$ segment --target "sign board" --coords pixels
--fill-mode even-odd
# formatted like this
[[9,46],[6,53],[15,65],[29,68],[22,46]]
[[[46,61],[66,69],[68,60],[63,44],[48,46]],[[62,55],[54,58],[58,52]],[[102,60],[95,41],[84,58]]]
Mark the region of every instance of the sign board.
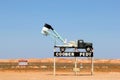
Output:
[[57,57],[93,57],[93,52],[62,52],[64,53],[60,52],[54,52],[54,56]]
[[28,65],[28,61],[26,60],[21,59],[21,60],[18,61],[18,65],[20,66],[24,66]]

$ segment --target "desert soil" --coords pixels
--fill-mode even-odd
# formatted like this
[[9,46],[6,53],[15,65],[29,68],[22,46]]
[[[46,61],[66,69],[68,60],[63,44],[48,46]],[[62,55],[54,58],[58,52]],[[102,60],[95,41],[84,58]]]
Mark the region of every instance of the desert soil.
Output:
[[0,80],[120,80],[120,72],[98,72],[94,73],[94,74],[93,76],[83,73],[85,74],[80,74],[77,76],[73,75],[75,74],[71,72],[72,73],[64,73],[63,75],[63,72],[57,72],[57,75],[55,76],[54,77],[52,72],[34,72],[36,71],[30,72],[21,71],[23,72],[6,71],[0,71]]

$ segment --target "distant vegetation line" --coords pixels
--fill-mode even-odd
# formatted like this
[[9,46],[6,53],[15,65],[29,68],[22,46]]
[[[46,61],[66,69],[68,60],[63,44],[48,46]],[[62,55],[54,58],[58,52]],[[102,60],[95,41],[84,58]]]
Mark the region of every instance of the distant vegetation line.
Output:
[[[8,70],[17,71],[52,71],[53,69],[53,63],[49,62],[45,63],[44,61],[44,63],[40,62],[30,62],[26,65],[20,65],[16,62],[0,62],[0,71]],[[94,66],[94,71],[99,72],[120,72],[120,64],[108,63],[95,63]],[[72,71],[74,67],[74,63],[56,63],[56,69],[59,71]],[[89,63],[79,63],[78,62],[77,67],[81,69],[79,70],[84,72],[89,71],[90,71],[91,67],[91,64]]]

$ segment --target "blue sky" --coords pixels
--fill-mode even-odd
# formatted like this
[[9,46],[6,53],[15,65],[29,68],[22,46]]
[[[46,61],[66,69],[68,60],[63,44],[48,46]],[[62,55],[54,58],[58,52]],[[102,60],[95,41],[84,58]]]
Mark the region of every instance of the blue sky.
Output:
[[116,58],[120,58],[119,49],[120,51],[120,1],[118,0],[0,0],[0,58],[6,59],[7,58],[44,58],[53,57],[53,48],[54,42],[50,37],[46,37],[41,34],[40,32],[42,27],[43,27],[44,23],[48,23],[52,25],[55,29],[63,38],[67,38],[68,41],[80,39],[82,39],[88,42],[93,42],[95,51],[95,58],[109,58],[111,59]]

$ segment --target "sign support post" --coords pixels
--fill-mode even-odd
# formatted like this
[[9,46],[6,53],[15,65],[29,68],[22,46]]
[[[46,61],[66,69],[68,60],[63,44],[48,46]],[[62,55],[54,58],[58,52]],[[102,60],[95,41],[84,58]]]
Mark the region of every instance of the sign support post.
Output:
[[[54,60],[53,68],[54,72],[53,70],[54,77],[56,74],[56,59],[54,55],[54,59],[53,62]],[[54,53],[56,49],[55,48],[54,46]]]
[[94,68],[93,57],[91,57],[91,75],[93,75]]
[[76,72],[77,66],[77,57],[75,57],[75,69],[74,67],[75,71],[75,75],[77,75],[77,70]]
[[55,77],[56,73],[56,59],[55,61],[56,58],[54,56],[54,73],[53,73]]

